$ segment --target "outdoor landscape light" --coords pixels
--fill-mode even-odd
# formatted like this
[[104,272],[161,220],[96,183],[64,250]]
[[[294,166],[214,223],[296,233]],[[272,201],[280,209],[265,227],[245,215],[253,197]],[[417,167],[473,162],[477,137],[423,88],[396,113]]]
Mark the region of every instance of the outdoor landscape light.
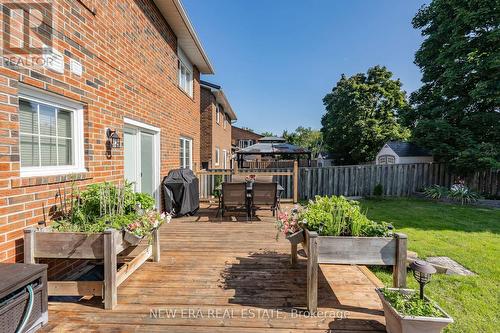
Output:
[[420,285],[420,299],[424,300],[424,287],[431,279],[432,274],[436,273],[436,269],[429,263],[425,261],[421,260],[416,260],[410,264],[410,268],[413,270],[413,274],[416,280]]

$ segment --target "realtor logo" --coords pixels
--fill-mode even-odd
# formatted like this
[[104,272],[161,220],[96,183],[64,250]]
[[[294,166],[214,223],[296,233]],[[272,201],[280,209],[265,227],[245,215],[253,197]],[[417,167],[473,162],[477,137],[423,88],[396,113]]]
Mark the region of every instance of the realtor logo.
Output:
[[29,54],[36,54],[40,55],[52,48],[52,39],[53,35],[52,28],[52,5],[48,3],[26,3],[12,2],[2,4],[3,18],[3,49],[4,53],[24,55]]

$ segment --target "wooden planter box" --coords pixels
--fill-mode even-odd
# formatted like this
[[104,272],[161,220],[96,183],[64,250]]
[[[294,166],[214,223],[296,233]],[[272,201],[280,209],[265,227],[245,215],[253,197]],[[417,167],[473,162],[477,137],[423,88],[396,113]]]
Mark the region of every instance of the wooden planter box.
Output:
[[160,258],[159,231],[157,227],[152,233],[152,244],[138,254],[131,260],[125,263],[117,270],[117,264],[136,247],[127,242],[124,238],[124,232],[113,229],[109,229],[101,233],[58,232],[46,231],[39,231],[34,228],[24,229],[24,263],[35,263],[35,258],[43,258],[104,260],[104,281],[48,281],[48,294],[54,296],[102,296],[105,309],[113,309],[117,303],[117,287],[124,281],[152,255],[154,262],[159,262]]
[[[339,264],[362,265],[389,265],[393,266],[393,286],[399,288],[405,288],[406,282],[407,235],[396,233],[393,237],[349,237],[319,236],[317,233],[304,229],[304,241],[302,245],[307,255],[307,305],[310,312],[317,312],[318,267],[321,264]],[[292,246],[292,264],[296,263],[297,259],[297,246]]]

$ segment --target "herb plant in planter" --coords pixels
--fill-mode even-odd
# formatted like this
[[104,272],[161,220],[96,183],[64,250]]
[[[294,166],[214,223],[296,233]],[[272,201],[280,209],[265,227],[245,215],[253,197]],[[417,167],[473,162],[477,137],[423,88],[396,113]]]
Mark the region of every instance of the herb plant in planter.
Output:
[[[407,239],[406,235],[394,233],[391,225],[384,222],[376,222],[369,219],[361,210],[358,202],[349,200],[342,196],[321,197],[317,196],[315,200],[311,200],[300,214],[299,220],[304,229],[304,241],[302,245],[307,255],[308,273],[307,284],[308,310],[315,312],[317,307],[318,264],[325,264],[386,265],[394,266],[393,277],[393,284],[397,287],[405,287],[406,281],[406,257]],[[296,255],[296,249],[292,248],[292,261]]]
[[[168,216],[160,215],[154,208],[154,199],[148,195],[134,193],[130,184],[119,186],[109,183],[89,185],[84,191],[79,191],[73,183],[71,194],[67,195],[65,191],[58,193],[59,207],[53,217],[54,221],[51,225],[40,230],[29,228],[25,230],[24,244],[25,248],[23,260],[27,263],[34,263],[36,258],[52,258],[82,260],[103,260],[105,281],[74,281],[71,288],[67,288],[64,282],[54,281],[49,281],[49,291],[54,295],[88,296],[86,295],[103,296],[105,309],[112,309],[116,304],[117,287],[152,255],[154,262],[159,261],[159,234],[158,227]],[[132,234],[140,239],[146,238],[150,240],[144,250],[117,270],[117,259],[120,253],[129,252],[127,248],[134,248],[139,243],[134,240],[129,242],[125,236]]]

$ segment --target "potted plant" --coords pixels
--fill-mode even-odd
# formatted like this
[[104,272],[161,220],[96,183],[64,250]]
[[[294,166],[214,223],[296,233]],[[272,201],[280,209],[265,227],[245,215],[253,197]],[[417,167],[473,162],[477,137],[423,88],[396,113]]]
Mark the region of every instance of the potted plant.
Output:
[[389,333],[418,333],[423,332],[430,333],[439,332],[454,320],[442,309],[436,304],[426,297],[422,301],[413,289],[384,288],[377,288],[376,291],[382,302],[386,324],[386,328]]
[[389,333],[415,333],[419,332],[434,333],[438,333],[454,320],[442,309],[436,304],[424,295],[424,285],[430,282],[432,274],[436,272],[435,268],[427,262],[420,260],[416,260],[409,266],[413,270],[413,274],[420,286],[420,292],[410,289],[384,288],[377,288],[376,291],[382,301],[386,323],[386,328]]
[[290,213],[286,212],[279,212],[277,219],[276,224],[278,231],[276,238],[278,238],[280,232],[284,234],[287,240],[289,240],[291,244],[296,245],[302,243],[304,240],[304,233],[302,227],[300,226],[298,213],[298,209],[296,206]]

